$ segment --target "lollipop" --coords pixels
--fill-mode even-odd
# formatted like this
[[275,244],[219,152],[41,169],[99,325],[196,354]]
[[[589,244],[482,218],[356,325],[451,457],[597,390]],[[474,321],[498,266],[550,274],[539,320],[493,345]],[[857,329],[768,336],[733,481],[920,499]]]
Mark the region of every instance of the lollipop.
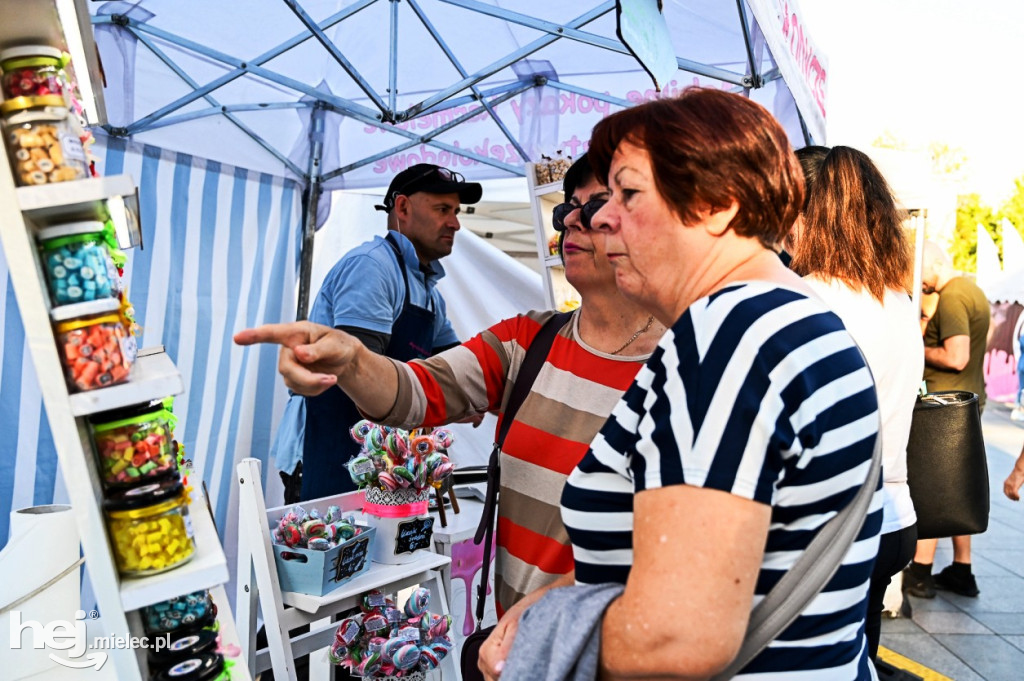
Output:
[[386,491],[395,491],[401,486],[395,475],[391,472],[383,472],[378,475],[378,482]]
[[389,638],[382,646],[380,651],[383,661],[388,664],[393,664],[394,654],[402,647],[407,644],[407,641],[397,638]]
[[448,449],[454,443],[454,434],[449,429],[443,428],[438,428],[431,434],[436,448],[441,449]]
[[400,670],[407,670],[412,668],[418,664],[420,659],[420,648],[416,644],[410,643],[406,643],[393,653],[393,663],[396,668]]
[[348,648],[342,643],[336,640],[331,645],[329,653],[329,658],[332,663],[336,665],[340,665],[344,663],[348,656]]
[[357,422],[350,430],[350,434],[353,440],[360,444],[364,443],[369,432],[375,426],[369,421],[364,419]]
[[405,605],[404,609],[406,614],[410,618],[420,617],[426,611],[429,601],[429,591],[423,587],[419,587],[411,594]]
[[422,648],[420,651],[420,659],[419,661],[423,668],[428,671],[436,668],[439,666],[440,660],[436,653],[429,648]]
[[431,639],[437,639],[446,635],[449,630],[451,623],[451,617],[446,615],[444,616],[434,614],[430,619],[430,625],[428,630],[428,634]]
[[379,653],[367,651],[362,660],[356,669],[356,673],[363,676],[368,676],[373,674],[380,670],[381,664],[381,657]]
[[421,435],[411,440],[410,445],[413,452],[417,459],[421,459],[433,453],[435,448],[434,441],[431,436]]
[[345,618],[340,624],[336,631],[335,636],[336,642],[346,646],[350,646],[360,633],[360,626],[357,620],[350,618]]

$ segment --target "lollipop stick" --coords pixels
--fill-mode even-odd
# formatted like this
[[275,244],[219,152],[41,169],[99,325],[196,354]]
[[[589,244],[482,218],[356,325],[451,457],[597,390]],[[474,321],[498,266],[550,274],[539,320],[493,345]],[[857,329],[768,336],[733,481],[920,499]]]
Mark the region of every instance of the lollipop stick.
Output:
[[446,486],[451,503],[453,511],[453,513],[458,514],[460,513],[460,509],[457,501],[456,494],[451,477],[449,477]]
[[447,527],[446,515],[444,507],[444,496],[439,487],[435,487],[434,490],[441,527],[443,528]]

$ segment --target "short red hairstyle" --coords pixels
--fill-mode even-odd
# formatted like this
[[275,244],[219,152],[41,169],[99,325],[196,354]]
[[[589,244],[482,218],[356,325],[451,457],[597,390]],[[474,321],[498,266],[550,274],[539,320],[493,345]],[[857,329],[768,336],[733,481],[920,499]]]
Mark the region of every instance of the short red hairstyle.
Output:
[[698,222],[700,212],[726,210],[734,200],[739,209],[729,226],[739,235],[758,239],[765,247],[772,248],[788,234],[800,211],[803,201],[803,175],[784,130],[768,111],[748,98],[716,89],[690,87],[678,98],[655,100],[616,113],[600,121],[594,128],[588,154],[596,176],[607,183],[612,155],[623,141],[644,149],[650,155],[655,183],[660,194],[685,225]]

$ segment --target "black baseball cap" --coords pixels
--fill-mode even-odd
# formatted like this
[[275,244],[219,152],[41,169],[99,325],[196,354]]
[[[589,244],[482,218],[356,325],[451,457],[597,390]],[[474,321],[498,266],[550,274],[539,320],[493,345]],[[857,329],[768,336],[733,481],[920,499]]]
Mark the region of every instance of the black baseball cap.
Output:
[[403,170],[394,177],[387,191],[383,204],[374,206],[378,210],[390,213],[394,206],[396,197],[400,195],[409,196],[418,192],[437,194],[458,194],[460,202],[464,204],[475,204],[482,198],[482,187],[479,183],[469,182],[459,173],[443,167],[425,163],[420,163]]

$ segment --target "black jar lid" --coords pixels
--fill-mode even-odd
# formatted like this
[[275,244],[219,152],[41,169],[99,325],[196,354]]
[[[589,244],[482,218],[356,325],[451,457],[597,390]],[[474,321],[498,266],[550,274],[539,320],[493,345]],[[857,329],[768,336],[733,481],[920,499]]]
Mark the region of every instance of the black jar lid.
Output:
[[176,663],[172,666],[150,675],[151,681],[212,681],[224,671],[224,657],[218,653],[204,653]]
[[100,425],[137,417],[161,411],[165,409],[162,398],[148,402],[119,408],[98,413],[89,417],[90,424],[95,425]]
[[184,488],[180,478],[174,478],[127,489],[110,492],[104,504],[104,509],[108,511],[119,511],[139,509],[158,504],[174,499],[182,495]]
[[150,647],[148,655],[151,668],[167,668],[187,659],[196,658],[205,653],[216,653],[217,641],[217,633],[210,630],[198,630],[200,631],[176,632],[169,635],[169,645],[158,652],[154,647]]

